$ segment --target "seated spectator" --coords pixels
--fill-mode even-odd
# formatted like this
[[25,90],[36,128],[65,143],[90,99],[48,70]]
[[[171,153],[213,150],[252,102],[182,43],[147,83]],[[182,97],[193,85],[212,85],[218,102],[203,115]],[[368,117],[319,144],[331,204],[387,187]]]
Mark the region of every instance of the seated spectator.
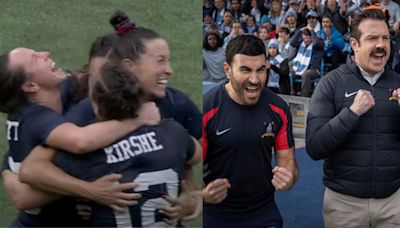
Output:
[[290,44],[289,40],[291,36],[291,34],[290,30],[286,27],[282,26],[278,32],[278,38],[279,48],[279,52],[282,57],[287,59],[290,61],[295,57],[297,53],[297,49],[290,46]]
[[[320,77],[320,71],[321,61],[323,57],[324,44],[322,40],[318,38],[316,33],[314,31],[310,31],[306,26],[294,35],[290,42],[291,46],[298,48],[297,54],[290,64],[291,68],[291,71],[295,78],[301,78],[302,80],[300,92],[300,95],[306,97],[310,97],[312,92],[312,84],[311,80]],[[299,90],[295,86],[295,91]],[[301,37],[301,39],[298,38]]]
[[342,57],[342,52],[345,44],[344,41],[342,34],[336,29],[332,22],[332,18],[330,16],[326,15],[325,15],[322,20],[322,27],[320,31],[321,36],[324,42],[324,62],[326,63],[330,63],[332,66],[328,69],[330,70],[336,68],[340,63],[344,63],[345,62],[340,60],[344,59],[346,59]]
[[226,78],[225,73],[223,67],[225,60],[225,51],[222,47],[223,43],[222,39],[218,33],[210,33],[205,36],[203,43],[203,49],[202,53],[203,59],[203,71],[202,75],[203,81],[220,82]]
[[[289,10],[293,11],[295,14],[297,25],[301,27],[305,26],[305,22],[303,25],[302,22],[305,21],[306,21],[306,19],[302,17],[302,8],[301,10],[300,5],[298,1],[299,0],[290,0],[289,3],[289,7],[286,12],[286,16],[285,16],[287,19],[287,12],[289,12]],[[302,7],[304,7],[304,3],[302,0]],[[293,34],[293,31],[292,32]]]
[[253,35],[258,32],[258,26],[257,26],[255,17],[253,15],[249,15],[246,19],[246,23],[244,27],[243,27],[245,34],[252,35]]
[[258,4],[257,0],[251,0],[251,9],[249,14],[250,16],[254,16],[255,22],[258,26],[260,23],[261,16],[263,15],[263,14],[259,8],[260,8]]
[[319,21],[319,17],[316,11],[312,10],[308,12],[306,16],[307,20],[307,26],[309,30],[313,30],[317,35],[320,31],[321,27],[321,25]]
[[206,10],[211,12],[211,15],[214,10],[214,7],[211,1],[212,0],[204,0],[202,1],[203,3],[203,14],[205,10],[206,12]]
[[[307,22],[306,28],[308,28],[308,30],[313,31],[315,34],[320,35],[321,24],[320,23],[318,20],[319,17],[315,10],[311,10],[306,14]],[[302,36],[296,36],[297,41],[294,42],[299,44],[296,47],[296,52],[297,54],[297,49],[301,42],[302,42],[303,38]],[[292,32],[292,34],[296,34],[299,32]],[[295,37],[291,38],[294,39],[294,38]],[[297,31],[299,31],[298,29]]]
[[240,23],[245,23],[245,19],[246,15],[242,12],[241,7],[241,1],[239,0],[231,0],[231,10],[233,14],[233,19],[236,20],[240,21]]
[[265,28],[268,32],[268,39],[272,39],[276,37],[276,26],[272,24],[270,19],[267,15],[263,15],[260,22],[260,28]]
[[303,27],[304,26],[308,24],[307,16],[310,11],[314,11],[317,15],[316,17],[318,17],[318,15],[316,12],[317,7],[316,6],[316,0],[299,0],[299,11],[297,12],[301,12],[298,15],[297,19],[299,26]]
[[298,23],[297,22],[297,14],[293,9],[289,9],[286,13],[285,16],[285,20],[284,20],[282,25],[280,26],[285,26],[291,30],[289,31],[293,34],[297,32],[296,31],[300,28]]
[[273,0],[271,4],[271,8],[269,12],[269,17],[271,21],[271,23],[275,26],[280,26],[282,22],[283,18],[284,12],[282,9],[282,6],[280,1],[278,0]]
[[207,25],[207,26],[205,30],[206,34],[213,33],[218,33],[219,35],[219,32],[218,27],[216,23],[214,23]]
[[236,37],[236,36],[244,34],[244,32],[240,22],[238,20],[234,20],[232,23],[232,28],[231,33],[227,36],[225,37],[223,46],[224,50],[225,48],[231,39]]
[[212,19],[212,11],[208,10],[210,9],[207,9],[203,10],[203,18],[202,27],[203,37],[207,34],[206,30],[208,26],[212,25],[210,24],[215,24],[215,23]]
[[212,15],[213,17],[214,22],[219,26],[222,24],[224,15],[225,13],[226,7],[225,0],[214,0],[214,10]]
[[223,22],[222,23],[219,27],[219,32],[222,38],[223,39],[230,34],[232,27],[233,16],[231,11],[229,10],[225,10]]
[[279,42],[275,39],[271,39],[268,45],[268,58],[266,62],[266,67],[268,70],[268,74],[267,87],[276,93],[286,94],[290,94],[290,88],[289,69],[288,60],[283,57],[279,54]]
[[[317,6],[317,12],[321,15],[326,15],[330,17],[332,23],[339,32],[343,35],[348,32],[348,27],[345,15],[346,13],[347,4],[342,0],[340,0],[339,7],[336,0],[327,0],[327,3],[326,3],[324,8],[321,7],[319,3]],[[319,0],[318,3],[320,2]]]
[[262,27],[259,29],[258,36],[263,42],[267,50],[267,48],[268,44],[270,40],[269,36],[268,31],[266,28]]
[[[242,12],[247,15],[251,15],[255,12],[259,11],[260,13],[260,18],[262,14],[263,15],[269,14],[268,13],[268,7],[264,7],[264,0],[241,0],[242,2]],[[260,19],[259,17],[258,19]]]

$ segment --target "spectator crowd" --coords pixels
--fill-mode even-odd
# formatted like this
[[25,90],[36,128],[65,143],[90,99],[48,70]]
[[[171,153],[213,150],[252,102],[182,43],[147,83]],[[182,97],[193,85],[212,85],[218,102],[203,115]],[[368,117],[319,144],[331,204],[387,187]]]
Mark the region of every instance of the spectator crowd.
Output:
[[399,54],[400,47],[399,43],[400,14],[399,1],[389,0],[203,0],[203,21],[202,28],[204,40],[203,45],[203,81],[219,83],[225,80],[223,69],[225,58],[224,48],[232,38],[242,34],[258,36],[264,43],[268,57],[266,63],[268,78],[265,86],[277,93],[297,95],[310,97],[316,84],[322,76],[331,70],[346,62],[347,55],[352,53],[349,41],[349,30],[352,18],[366,8],[379,8],[385,13],[390,29],[392,51],[388,66],[400,73]]

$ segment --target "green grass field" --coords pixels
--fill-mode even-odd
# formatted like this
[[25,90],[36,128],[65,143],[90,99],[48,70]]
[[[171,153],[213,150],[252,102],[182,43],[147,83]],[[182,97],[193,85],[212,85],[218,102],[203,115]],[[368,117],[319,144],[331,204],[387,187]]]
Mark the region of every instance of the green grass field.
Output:
[[[107,21],[116,8],[125,11],[137,25],[148,27],[157,31],[167,40],[170,46],[171,62],[176,75],[170,80],[170,85],[180,89],[192,98],[199,107],[201,107],[201,50],[202,46],[201,23],[201,2],[197,0],[122,0],[118,1],[112,0],[70,0],[66,1],[38,0],[33,1],[17,0],[2,0],[0,9],[2,20],[0,20],[0,52],[2,53],[16,47],[28,47],[37,50],[48,50],[57,64],[65,69],[75,70],[87,62],[90,44],[96,37],[112,31],[111,27]],[[0,186],[0,227],[8,226],[16,214],[14,207],[9,203],[1,182]],[[7,143],[5,139],[4,127],[0,129],[0,161],[7,148]],[[187,224],[187,226],[201,226],[201,219]],[[3,127],[5,115],[0,115],[0,123]],[[196,173],[200,180],[200,167]]]

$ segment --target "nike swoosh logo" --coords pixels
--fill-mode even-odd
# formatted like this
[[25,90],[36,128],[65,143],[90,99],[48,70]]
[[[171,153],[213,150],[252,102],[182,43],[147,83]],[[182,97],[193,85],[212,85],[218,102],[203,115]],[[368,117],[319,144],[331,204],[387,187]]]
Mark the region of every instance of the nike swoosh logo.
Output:
[[358,93],[358,91],[357,91],[350,93],[346,92],[345,95],[346,98],[350,97]]
[[226,129],[221,131],[217,130],[216,133],[217,136],[219,136],[229,131],[230,130],[232,129],[230,128]]

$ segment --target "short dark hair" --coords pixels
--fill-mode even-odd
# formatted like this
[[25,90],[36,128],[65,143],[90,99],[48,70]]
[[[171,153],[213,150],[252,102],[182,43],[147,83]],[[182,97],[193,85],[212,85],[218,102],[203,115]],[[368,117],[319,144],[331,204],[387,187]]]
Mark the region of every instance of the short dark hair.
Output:
[[6,113],[13,113],[19,111],[22,106],[28,103],[28,99],[26,95],[22,89],[23,84],[28,80],[29,75],[22,67],[18,67],[11,69],[9,65],[10,63],[10,51],[5,53],[0,56],[0,111]]
[[227,8],[224,12],[224,16],[226,12],[227,14],[227,12],[231,14],[233,17],[233,13],[232,10],[228,9]]
[[350,29],[350,36],[358,41],[360,41],[359,40],[361,36],[361,31],[359,30],[359,26],[361,22],[367,19],[383,21],[388,25],[387,23],[385,14],[379,9],[367,9],[365,10],[364,10],[360,13],[356,15],[352,21]]
[[312,35],[310,30],[307,28],[305,28],[301,30],[301,32],[303,35],[310,36]]
[[138,116],[137,112],[144,100],[144,92],[141,88],[136,80],[134,75],[119,65],[116,65],[111,63],[107,63],[101,67],[99,73],[100,77],[99,80],[94,83],[91,95],[91,100],[97,104],[99,117],[103,120],[109,120],[113,119],[120,120],[128,118],[134,118]]
[[283,28],[282,26],[278,32],[282,32],[288,34],[290,37],[291,33],[289,29],[289,28],[283,26]]
[[231,39],[226,48],[226,61],[230,66],[233,60],[233,59],[236,54],[241,54],[250,56],[254,56],[263,55],[266,57],[266,51],[265,46],[262,40],[255,36],[251,35],[241,35]]

